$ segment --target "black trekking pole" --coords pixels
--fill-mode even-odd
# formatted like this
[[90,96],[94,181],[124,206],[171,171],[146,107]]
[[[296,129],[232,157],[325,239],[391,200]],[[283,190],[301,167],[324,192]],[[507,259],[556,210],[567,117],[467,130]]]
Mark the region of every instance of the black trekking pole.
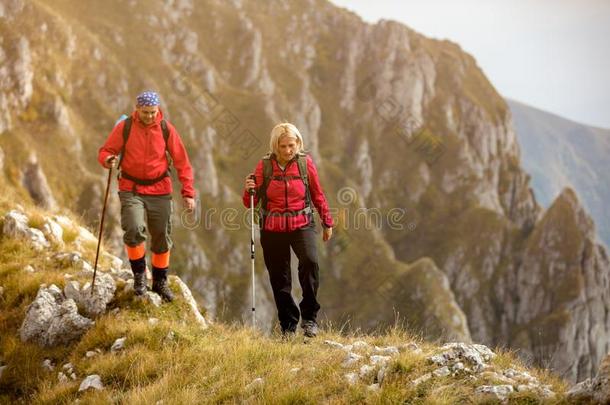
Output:
[[110,165],[108,175],[107,183],[105,193],[103,206],[100,223],[98,236],[98,240],[94,265],[94,270],[92,283],[91,288],[91,295],[93,295],[94,286],[96,277],[97,266],[98,262],[100,248],[102,240],[103,228],[108,197],[111,181],[112,171],[114,160],[109,161]]
[[[250,197],[251,219],[251,241],[250,245],[251,249],[251,265],[252,287],[252,324],[253,328],[256,327],[255,301],[255,255],[254,232],[254,201],[255,189],[251,188],[249,191]],[[251,175],[250,178],[255,180],[255,176]]]

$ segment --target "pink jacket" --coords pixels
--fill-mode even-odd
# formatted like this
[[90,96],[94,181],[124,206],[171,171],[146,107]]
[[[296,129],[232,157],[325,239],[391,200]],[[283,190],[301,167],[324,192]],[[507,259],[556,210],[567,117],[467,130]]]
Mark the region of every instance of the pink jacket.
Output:
[[[299,211],[305,207],[305,189],[303,181],[298,177],[285,180],[271,179],[267,189],[267,205],[266,210],[271,212],[284,213],[290,211]],[[309,185],[312,204],[319,213],[323,226],[328,227],[333,227],[333,220],[330,214],[328,204],[320,184],[316,167],[311,157],[306,156]],[[294,216],[275,216],[271,215],[266,217],[263,229],[267,231],[280,232],[289,232],[306,226],[310,223],[307,213]],[[272,157],[273,176],[299,176],[298,165],[294,159],[287,163],[284,172],[279,166],[277,161]],[[255,173],[257,188],[263,184],[263,161],[262,160],[256,165]],[[246,207],[250,207],[250,197],[248,191],[244,189],[243,202]],[[255,206],[259,201],[255,194]]]

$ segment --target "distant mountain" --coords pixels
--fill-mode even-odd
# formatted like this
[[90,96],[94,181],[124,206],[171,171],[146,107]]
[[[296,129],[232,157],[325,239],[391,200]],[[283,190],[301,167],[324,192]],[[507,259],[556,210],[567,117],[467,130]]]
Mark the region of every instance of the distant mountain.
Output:
[[545,207],[549,207],[564,187],[571,187],[576,191],[584,206],[594,219],[599,237],[605,242],[606,246],[610,246],[610,212],[608,208],[610,201],[610,129],[600,129],[577,123],[513,100],[507,100],[513,115],[514,126],[522,149],[522,165],[532,176],[532,184],[538,202]]

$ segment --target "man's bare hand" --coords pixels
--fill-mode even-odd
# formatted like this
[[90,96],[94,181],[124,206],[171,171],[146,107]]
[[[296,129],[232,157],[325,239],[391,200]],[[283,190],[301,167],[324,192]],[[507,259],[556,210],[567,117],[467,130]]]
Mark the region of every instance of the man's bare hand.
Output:
[[111,155],[107,157],[105,161],[105,167],[109,169],[111,168],[115,168],[117,164],[118,160],[116,155]]
[[193,198],[187,197],[183,197],[183,205],[186,210],[191,210],[191,211],[195,209],[195,199]]

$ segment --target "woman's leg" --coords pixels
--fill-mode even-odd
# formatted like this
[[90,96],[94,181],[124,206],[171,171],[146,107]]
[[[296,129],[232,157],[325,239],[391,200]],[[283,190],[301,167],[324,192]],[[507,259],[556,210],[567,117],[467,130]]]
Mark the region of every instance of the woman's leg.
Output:
[[290,256],[290,245],[287,233],[281,232],[277,232],[261,231],[261,242],[265,264],[268,271],[276,305],[281,328],[283,332],[294,332],[298,324],[300,315],[299,310],[292,297],[291,292],[292,288],[291,281]]
[[319,270],[315,228],[310,226],[291,232],[291,246],[299,260],[298,273],[299,271],[299,279],[303,294],[303,298],[300,304],[301,315],[304,322],[309,321],[315,322],[320,306],[317,300],[317,293],[319,285]]

